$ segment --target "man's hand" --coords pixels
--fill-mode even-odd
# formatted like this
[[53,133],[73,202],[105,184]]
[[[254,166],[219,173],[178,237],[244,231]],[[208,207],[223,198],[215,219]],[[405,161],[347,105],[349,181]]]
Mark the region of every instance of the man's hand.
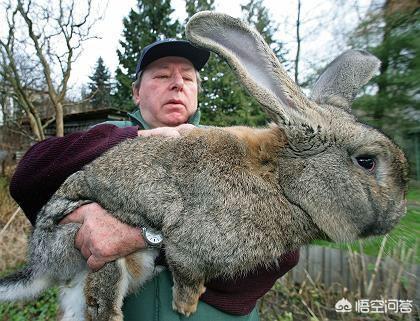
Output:
[[106,263],[127,255],[145,247],[145,243],[140,234],[139,229],[125,224],[121,222],[112,216],[97,203],[92,203],[81,206],[63,219],[59,224],[74,223],[78,223],[82,225],[75,236],[75,247],[80,250],[83,256],[87,259],[87,263],[90,269],[97,271]]
[[146,130],[139,130],[138,132],[138,136],[145,137],[153,136],[174,137],[178,137],[186,133],[195,128],[196,128],[194,125],[190,124],[184,124],[174,127],[160,127],[152,129]]

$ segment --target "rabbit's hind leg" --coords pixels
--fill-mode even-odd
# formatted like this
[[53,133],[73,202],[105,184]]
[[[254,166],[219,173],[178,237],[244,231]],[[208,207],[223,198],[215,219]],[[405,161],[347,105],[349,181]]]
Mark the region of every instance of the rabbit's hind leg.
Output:
[[174,285],[173,288],[173,304],[172,302],[173,309],[184,315],[189,316],[196,311],[198,303],[199,297],[204,293],[206,289],[204,285],[204,278],[201,279],[197,278],[196,281],[192,281],[191,274],[178,273],[180,272],[175,270],[173,272]]
[[93,321],[123,321],[123,315],[121,310],[124,296],[126,295],[129,285],[129,280],[127,271],[125,271],[122,263],[122,259],[117,260],[117,261],[106,263],[99,271],[88,274],[84,291],[87,306],[86,313],[86,320]]

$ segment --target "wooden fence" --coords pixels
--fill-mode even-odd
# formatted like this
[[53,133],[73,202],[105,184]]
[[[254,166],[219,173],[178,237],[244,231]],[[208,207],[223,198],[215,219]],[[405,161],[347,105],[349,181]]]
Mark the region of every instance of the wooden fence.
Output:
[[[379,262],[376,275],[373,271],[376,264],[376,257],[372,257],[365,255],[360,255],[347,251],[312,245],[305,247],[301,247],[299,264],[290,272],[294,281],[298,283],[301,283],[310,276],[312,280],[330,286],[336,283],[343,285],[353,291],[361,291],[363,294],[371,281],[373,290],[369,296],[378,299],[382,296],[391,299],[407,299],[412,300],[418,306],[420,302],[420,283],[418,279],[420,275],[420,265],[410,264],[403,264],[387,257]],[[400,286],[400,281],[404,286]]]

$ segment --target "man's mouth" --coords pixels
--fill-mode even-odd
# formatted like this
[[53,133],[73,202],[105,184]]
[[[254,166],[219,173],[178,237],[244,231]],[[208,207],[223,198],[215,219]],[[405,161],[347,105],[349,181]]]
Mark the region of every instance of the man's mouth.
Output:
[[176,99],[172,99],[168,101],[167,104],[177,104],[184,105],[183,101],[181,100]]

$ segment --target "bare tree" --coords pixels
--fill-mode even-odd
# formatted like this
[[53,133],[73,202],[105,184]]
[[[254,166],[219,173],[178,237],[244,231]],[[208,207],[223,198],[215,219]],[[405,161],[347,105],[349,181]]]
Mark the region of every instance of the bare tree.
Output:
[[296,8],[292,23],[288,24],[288,28],[295,30],[294,35],[295,50],[294,61],[294,77],[296,82],[301,86],[305,87],[309,86],[316,80],[316,76],[325,65],[329,62],[331,57],[338,54],[348,48],[348,39],[349,35],[365,13],[368,6],[374,0],[356,0],[352,1],[338,0],[324,0],[308,1],[296,0],[294,4]]
[[[48,1],[37,1],[11,0],[4,5],[8,30],[7,34],[0,38],[0,73],[6,83],[5,87],[18,106],[22,108],[29,121],[32,133],[36,140],[44,139],[44,128],[53,121],[56,125],[56,136],[64,136],[63,114],[69,80],[73,64],[80,55],[82,43],[91,38],[91,29],[99,17],[93,18],[92,0],[87,0],[83,3],[72,0]],[[34,101],[41,96],[47,99],[53,111],[46,120]]]
[[[7,7],[7,16],[8,32],[5,39],[0,39],[1,53],[1,75],[3,79],[2,89],[2,93],[5,98],[3,104],[4,117],[7,117],[6,106],[6,97],[11,97],[23,109],[27,116],[34,136],[38,139],[43,139],[42,126],[39,115],[34,106],[31,97],[27,94],[26,89],[31,82],[27,81],[32,78],[31,70],[26,70],[25,66],[19,62],[25,62],[25,59],[21,59],[21,45],[16,38],[16,21],[17,9],[12,10],[10,3]],[[31,75],[27,77],[21,77],[24,75]]]

